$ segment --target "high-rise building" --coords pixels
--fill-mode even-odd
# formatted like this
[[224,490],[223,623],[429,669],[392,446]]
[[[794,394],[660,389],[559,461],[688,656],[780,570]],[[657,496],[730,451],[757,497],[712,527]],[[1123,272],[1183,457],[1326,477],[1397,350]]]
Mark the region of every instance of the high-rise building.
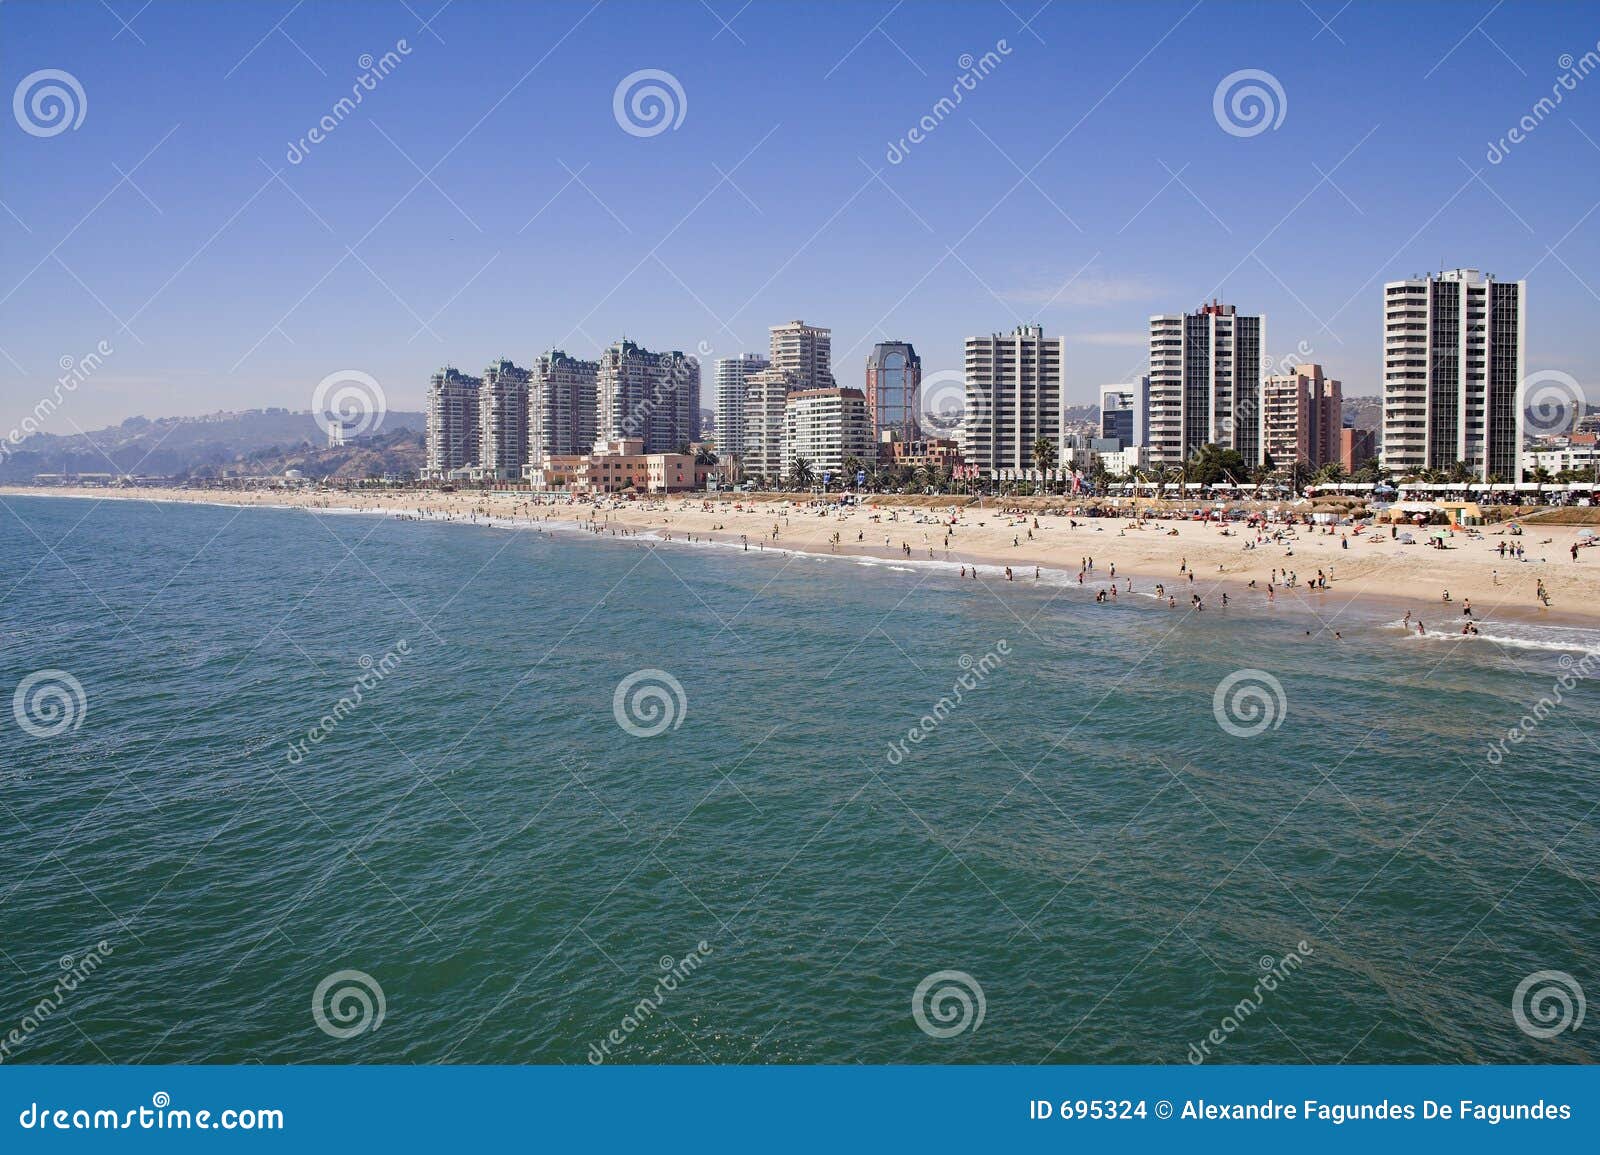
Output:
[[489,480],[519,479],[528,460],[528,435],[529,371],[501,358],[486,367],[478,392],[480,448],[478,454],[478,475]]
[[1339,432],[1342,427],[1342,389],[1339,381],[1325,377],[1320,364],[1303,364],[1295,367],[1292,372],[1267,376],[1262,386],[1262,426],[1263,464],[1269,459],[1275,468],[1286,468],[1298,462],[1316,468],[1339,459]]
[[[862,390],[835,387],[792,391],[786,397],[782,456],[786,473],[792,471],[795,461],[804,459],[810,462],[819,482],[826,474],[837,480],[844,474],[846,462],[854,458],[865,464],[875,459],[875,448],[867,399]],[[852,476],[844,483],[854,484]]]
[[1148,443],[1150,377],[1144,376],[1129,384],[1105,385],[1100,388],[1101,439],[1119,441],[1119,449],[1143,447]]
[[1193,313],[1150,317],[1150,358],[1149,443],[1154,467],[1179,465],[1208,442],[1239,451],[1250,466],[1261,464],[1261,388],[1265,326],[1263,317],[1239,315],[1234,306],[1212,303]]
[[481,447],[479,431],[480,409],[479,401],[480,379],[462,374],[453,367],[445,366],[431,377],[427,399],[427,461],[424,478],[444,480],[451,471],[476,465]]
[[787,324],[771,327],[771,354],[769,360],[772,368],[791,373],[800,389],[830,388],[836,385],[831,369],[831,330],[806,325],[803,321],[796,320]]
[[529,400],[529,464],[541,467],[550,456],[586,454],[592,449],[597,439],[597,362],[576,359],[559,350],[552,350],[536,359],[533,366]]
[[776,483],[784,474],[787,461],[784,450],[784,440],[787,396],[796,384],[793,374],[773,367],[746,376],[746,400],[744,416],[744,445],[743,468],[747,477],[758,477],[769,483]]
[[894,341],[877,343],[867,358],[865,393],[876,439],[888,430],[904,441],[920,440],[919,407],[920,403],[921,361],[910,342]]
[[1384,288],[1384,370],[1382,466],[1397,473],[1447,468],[1462,461],[1481,479],[1518,480],[1524,425],[1522,391],[1526,322],[1526,281],[1500,282],[1474,269],[1458,269],[1420,278],[1387,283]]
[[1065,346],[1064,338],[1045,338],[1041,325],[1030,324],[1017,327],[1012,333],[965,339],[965,399],[961,423],[962,452],[966,464],[990,476],[1001,471],[1032,471],[1037,469],[1033,450],[1039,437],[1052,441],[1060,452],[1065,431],[1062,398]]
[[697,437],[699,422],[700,374],[698,360],[679,351],[652,353],[625,339],[607,348],[602,354],[597,369],[598,416],[599,438],[608,441],[643,439],[646,454],[667,453]]
[[1375,436],[1373,430],[1368,430],[1346,427],[1339,430],[1339,451],[1338,460],[1347,473],[1352,473],[1376,456]]
[[746,382],[748,376],[766,369],[770,363],[767,358],[758,354],[745,353],[737,357],[717,359],[714,370],[717,393],[716,418],[716,447],[720,458],[744,458]]

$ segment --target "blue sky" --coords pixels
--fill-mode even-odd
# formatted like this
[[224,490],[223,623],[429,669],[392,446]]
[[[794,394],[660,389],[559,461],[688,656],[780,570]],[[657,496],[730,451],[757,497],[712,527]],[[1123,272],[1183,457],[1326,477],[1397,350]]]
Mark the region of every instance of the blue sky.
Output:
[[[42,68],[70,72],[87,98],[81,125],[49,137],[28,134],[14,115],[1,123],[0,210],[0,425],[10,428],[54,382],[62,359],[113,349],[49,427],[274,404],[306,409],[317,381],[344,368],[373,374],[394,409],[419,407],[428,373],[446,361],[475,372],[498,355],[525,362],[554,344],[586,356],[619,337],[716,356],[766,348],[768,326],[797,318],[833,328],[836,375],[856,384],[873,340],[914,340],[929,373],[959,367],[962,337],[1036,320],[1068,338],[1068,397],[1078,401],[1142,368],[1147,317],[1219,298],[1265,316],[1274,357],[1306,349],[1354,394],[1378,392],[1381,282],[1458,264],[1529,281],[1529,370],[1558,369],[1595,382],[1600,296],[1600,76],[1585,77],[1497,164],[1485,155],[1600,38],[1600,4],[1338,2],[1097,4],[1019,0],[964,3],[511,3],[378,0],[352,3],[7,0],[0,9],[5,91]],[[626,133],[612,112],[618,82],[644,68],[672,73],[685,95],[681,124],[650,137]],[[1212,110],[1219,81],[1245,68],[1270,72],[1284,92],[1282,123],[1253,136],[1225,132]],[[406,41],[398,66],[296,164],[286,154],[358,82],[364,53],[379,56]],[[1000,60],[897,164],[885,154],[958,83],[965,56]]]

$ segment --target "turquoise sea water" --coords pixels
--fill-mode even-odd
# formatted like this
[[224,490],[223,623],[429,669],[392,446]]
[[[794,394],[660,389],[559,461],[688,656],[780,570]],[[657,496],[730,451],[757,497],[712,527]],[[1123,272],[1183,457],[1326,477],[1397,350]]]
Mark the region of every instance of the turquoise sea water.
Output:
[[[1572,675],[1588,633],[1522,632],[1523,644],[1406,638],[1383,612],[1325,594],[1312,610],[1289,597],[1186,614],[1138,597],[1100,606],[1074,587],[965,581],[938,569],[383,518],[140,503],[6,498],[0,514],[0,1029],[11,1062],[589,1062],[609,1036],[605,1062],[1176,1062],[1216,1029],[1211,1062],[1587,1061],[1600,1057],[1595,1020],[1544,1039],[1519,1028],[1513,996],[1527,975],[1556,970],[1600,995],[1600,782],[1595,775],[1600,688]],[[1523,741],[1486,753],[1566,672],[1574,682]],[[63,697],[10,708],[13,690],[43,670],[70,674]],[[912,1007],[919,983],[944,970],[954,997]],[[355,982],[374,1009],[331,995]]]

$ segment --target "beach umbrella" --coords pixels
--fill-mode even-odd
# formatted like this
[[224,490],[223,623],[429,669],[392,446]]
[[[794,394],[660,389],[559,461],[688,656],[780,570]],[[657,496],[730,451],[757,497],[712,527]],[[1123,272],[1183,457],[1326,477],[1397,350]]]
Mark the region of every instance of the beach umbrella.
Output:
[[1581,539],[1593,539],[1596,535],[1594,530],[1586,528],[1578,530],[1577,537]]

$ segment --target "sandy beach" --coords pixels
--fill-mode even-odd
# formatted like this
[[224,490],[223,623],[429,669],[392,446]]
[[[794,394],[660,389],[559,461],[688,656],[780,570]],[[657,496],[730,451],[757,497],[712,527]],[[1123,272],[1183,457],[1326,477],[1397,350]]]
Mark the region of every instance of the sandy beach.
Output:
[[[1580,547],[1573,558],[1581,527],[1527,524],[1518,536],[1500,524],[1451,533],[1443,550],[1425,544],[1427,530],[1415,530],[1416,545],[1402,545],[1386,526],[1358,533],[1347,527],[1222,525],[1163,516],[1143,519],[1009,512],[997,505],[903,504],[904,498],[844,507],[768,496],[701,494],[571,501],[526,493],[407,491],[387,494],[306,490],[260,491],[6,487],[3,496],[160,501],[356,512],[486,523],[575,523],[607,535],[649,535],[663,540],[719,542],[755,552],[770,549],[947,564],[987,583],[1031,579],[1037,567],[1097,590],[1111,586],[1149,594],[1158,585],[1182,609],[1198,594],[1208,608],[1229,599],[1289,600],[1328,620],[1355,599],[1388,602],[1428,623],[1429,632],[1459,632],[1468,601],[1475,619],[1592,626],[1600,623],[1600,549]],[[1536,595],[1541,581],[1549,595],[1548,607]],[[1511,557],[1512,545],[1522,546],[1524,558]]]

